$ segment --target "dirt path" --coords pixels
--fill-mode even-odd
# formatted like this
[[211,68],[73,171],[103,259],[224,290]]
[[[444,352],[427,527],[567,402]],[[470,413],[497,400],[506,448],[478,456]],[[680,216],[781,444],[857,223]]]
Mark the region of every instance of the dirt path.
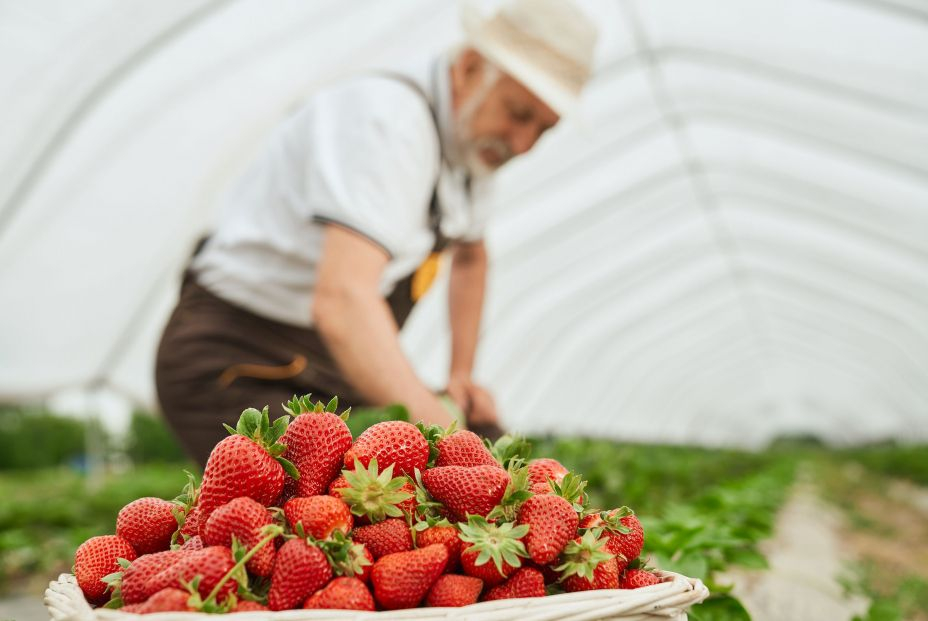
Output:
[[740,570],[729,572],[726,577],[735,584],[734,595],[740,599],[752,616],[754,621],[849,621],[855,615],[866,611],[869,602],[861,598],[846,598],[837,578],[845,571],[846,563],[853,558],[841,535],[843,524],[841,514],[818,498],[815,488],[809,482],[799,482],[778,517],[773,537],[760,546],[770,562],[770,569],[759,571]]

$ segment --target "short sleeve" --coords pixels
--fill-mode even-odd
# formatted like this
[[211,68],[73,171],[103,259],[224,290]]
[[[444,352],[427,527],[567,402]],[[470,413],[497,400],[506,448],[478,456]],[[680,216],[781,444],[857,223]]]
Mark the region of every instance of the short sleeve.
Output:
[[382,247],[393,258],[405,240],[423,224],[438,171],[440,148],[428,104],[411,86],[387,77],[366,77],[347,82],[320,93],[306,121],[305,202],[313,222],[337,224],[352,229]]

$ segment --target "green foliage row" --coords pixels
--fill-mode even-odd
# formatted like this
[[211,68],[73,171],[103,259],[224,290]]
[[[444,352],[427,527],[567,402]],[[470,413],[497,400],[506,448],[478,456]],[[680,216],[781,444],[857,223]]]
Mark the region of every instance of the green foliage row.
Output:
[[893,476],[924,485],[928,485],[928,445],[902,445],[891,442],[887,442],[842,450],[837,455],[849,461],[857,462],[872,472],[887,476]]

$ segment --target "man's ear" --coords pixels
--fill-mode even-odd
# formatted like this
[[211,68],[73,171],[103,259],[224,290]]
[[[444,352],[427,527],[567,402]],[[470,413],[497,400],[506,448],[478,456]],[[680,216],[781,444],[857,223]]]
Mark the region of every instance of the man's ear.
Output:
[[485,62],[483,56],[473,48],[464,48],[457,56],[451,68],[452,90],[456,105],[468,97],[477,87],[481,82]]

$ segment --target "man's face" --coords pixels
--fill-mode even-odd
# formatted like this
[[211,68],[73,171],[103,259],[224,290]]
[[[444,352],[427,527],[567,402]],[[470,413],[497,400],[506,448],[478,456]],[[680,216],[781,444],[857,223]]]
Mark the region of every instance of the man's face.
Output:
[[555,125],[559,119],[558,115],[540,99],[510,75],[500,72],[494,80],[494,70],[474,51],[472,57],[465,51],[452,70],[453,85],[455,89],[455,123],[457,139],[466,165],[478,176],[493,172],[512,158],[530,150],[543,133]]

